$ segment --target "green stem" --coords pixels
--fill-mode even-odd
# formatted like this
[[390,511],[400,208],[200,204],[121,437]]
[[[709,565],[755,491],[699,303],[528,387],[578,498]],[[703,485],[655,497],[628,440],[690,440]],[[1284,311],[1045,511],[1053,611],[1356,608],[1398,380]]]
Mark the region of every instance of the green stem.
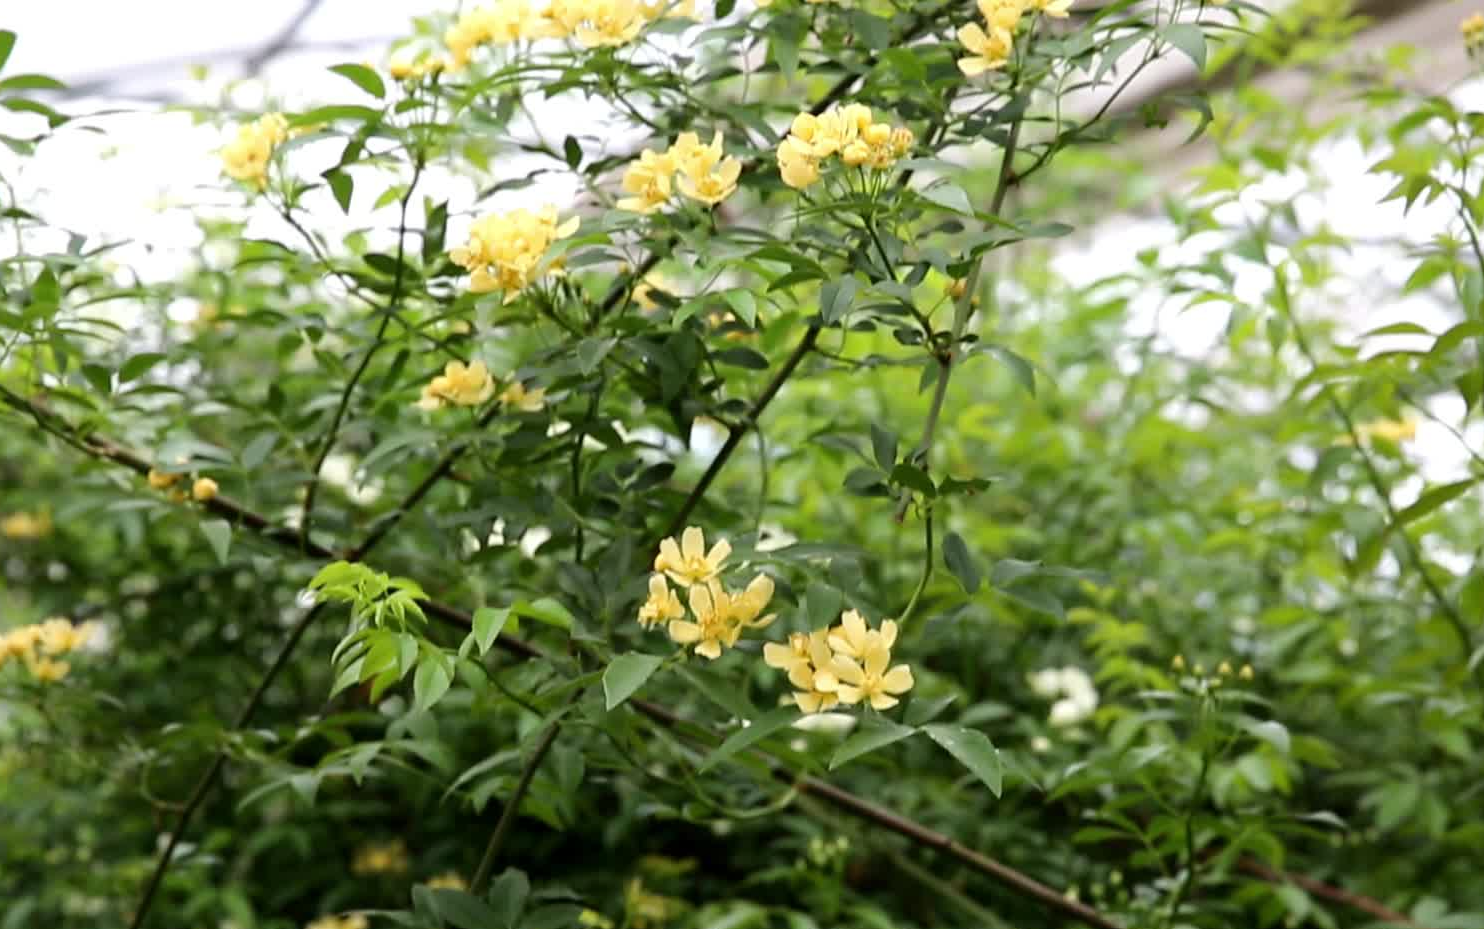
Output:
[[473,893],[480,894],[487,883],[500,850],[518,813],[523,799],[537,771],[556,740],[561,728],[560,718],[549,723],[524,767],[515,789],[505,806],[487,845],[472,880],[470,888]]

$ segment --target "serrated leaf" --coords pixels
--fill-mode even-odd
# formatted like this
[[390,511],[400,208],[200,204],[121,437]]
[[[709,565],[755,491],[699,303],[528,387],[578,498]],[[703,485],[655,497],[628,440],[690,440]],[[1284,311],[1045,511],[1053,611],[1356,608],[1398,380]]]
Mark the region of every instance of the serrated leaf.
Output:
[[349,80],[365,92],[378,99],[384,99],[386,92],[385,84],[380,75],[370,68],[364,65],[352,63],[346,63],[329,67],[328,70]]
[[834,753],[829,762],[830,771],[860,756],[894,743],[914,734],[917,730],[909,726],[904,726],[885,719],[871,719],[841,744]]
[[799,710],[793,706],[783,706],[775,709],[754,720],[750,724],[735,732],[705,758],[697,771],[704,772],[750,746],[796,721],[799,717]]
[[981,581],[981,574],[963,539],[955,532],[948,532],[943,539],[942,550],[944,562],[968,594],[974,594],[979,588]]
[[604,671],[602,678],[606,709],[611,710],[620,705],[638,690],[663,663],[663,657],[640,653],[626,653],[613,659]]
[[225,565],[228,560],[231,542],[231,527],[227,521],[220,519],[203,520],[200,525],[201,532],[206,538],[217,558],[219,563]]
[[985,784],[996,798],[1000,797],[1002,789],[1003,767],[999,752],[988,737],[977,730],[952,725],[932,724],[921,729]]

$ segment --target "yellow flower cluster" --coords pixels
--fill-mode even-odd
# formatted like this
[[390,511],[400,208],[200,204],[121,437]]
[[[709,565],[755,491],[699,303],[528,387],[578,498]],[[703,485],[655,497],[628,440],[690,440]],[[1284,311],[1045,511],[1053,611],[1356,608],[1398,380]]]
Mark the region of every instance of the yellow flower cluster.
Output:
[[[436,376],[423,388],[417,405],[422,409],[432,411],[450,404],[458,406],[477,406],[489,400],[496,390],[495,381],[484,362],[477,361],[467,364],[454,360],[445,366],[444,373]],[[519,380],[513,380],[500,394],[499,401],[504,407],[529,412],[539,411],[545,404],[545,390],[541,388],[528,389]]]
[[776,155],[782,180],[790,187],[803,190],[820,179],[821,163],[836,155],[846,165],[852,167],[864,166],[880,170],[888,168],[911,150],[915,140],[909,129],[876,122],[870,108],[859,103],[833,107],[819,117],[807,112],[798,114],[791,124],[790,133],[779,145]]
[[579,219],[575,216],[559,224],[556,207],[548,206],[536,211],[517,209],[507,213],[487,215],[474,222],[465,245],[453,249],[448,253],[452,261],[470,272],[470,290],[478,294],[503,289],[506,303],[513,301],[522,289],[554,268],[542,268],[541,263],[548,248],[557,241],[570,237],[578,229]]
[[358,875],[393,874],[403,874],[408,870],[409,864],[408,850],[403,840],[397,839],[389,842],[368,844],[358,849],[352,863],[352,872]]
[[[170,490],[170,499],[175,502],[183,502],[187,496],[184,490],[174,487],[185,476],[176,472],[166,472],[151,468],[147,474],[147,482],[151,488],[159,490]],[[219,492],[219,484],[209,477],[198,477],[193,481],[189,496],[197,502],[206,502],[215,498]]]
[[287,121],[280,113],[268,113],[253,122],[238,126],[237,137],[223,147],[220,152],[225,173],[234,179],[252,184],[260,189],[266,187],[268,166],[274,150],[286,140],[289,136]]
[[[767,575],[759,574],[740,592],[727,589],[719,578],[723,564],[732,550],[727,540],[719,540],[707,552],[703,532],[699,527],[690,527],[683,531],[679,544],[673,537],[663,540],[653,565],[655,573],[649,580],[649,597],[640,609],[638,617],[640,624],[650,629],[665,623],[670,638],[678,644],[692,646],[695,653],[709,659],[719,658],[725,648],[735,646],[744,631],[766,627],[776,619],[776,614],[761,615],[774,594],[774,582]],[[677,594],[669,585],[669,581],[686,590],[691,619],[685,619],[686,611]]]
[[666,205],[677,187],[686,197],[714,206],[735,192],[742,165],[735,157],[723,157],[722,134],[718,129],[709,145],[702,144],[696,132],[681,133],[675,143],[663,153],[647,149],[626,170],[621,186],[629,196],[619,200],[616,205],[620,209],[648,215]]
[[317,918],[306,925],[305,929],[369,929],[369,923],[365,916],[358,914],[347,914],[345,915],[329,915]]
[[1459,28],[1467,48],[1472,53],[1484,45],[1484,14],[1476,12],[1463,20],[1460,24]]
[[639,0],[550,0],[541,8],[527,0],[498,0],[465,12],[443,35],[450,52],[450,69],[455,70],[466,67],[479,47],[506,45],[525,40],[570,38],[585,48],[622,46],[633,40],[646,25],[660,18],[672,16],[694,17],[694,0],[643,2]]
[[50,618],[41,623],[20,627],[0,636],[0,668],[14,658],[23,662],[34,679],[45,682],[57,681],[66,676],[71,666],[57,657],[74,651],[86,643],[93,633],[93,628],[90,624],[75,625],[65,618]]
[[891,650],[897,637],[897,624],[891,620],[884,621],[879,629],[870,629],[857,611],[849,610],[842,613],[840,625],[807,633],[793,633],[787,644],[767,643],[764,647],[764,660],[769,666],[786,672],[790,682],[796,689],[794,700],[804,713],[818,713],[840,705],[855,705],[867,701],[874,709],[884,710],[896,705],[899,696],[910,690],[915,684],[910,667],[904,664],[890,666]]
[[1012,54],[1015,32],[1026,13],[1039,12],[1054,18],[1066,18],[1073,0],[978,0],[978,8],[985,21],[983,27],[975,22],[960,28],[956,36],[970,54],[958,60],[959,69],[967,76],[976,76],[990,70],[1000,69],[1007,64]]
[[403,48],[394,53],[388,61],[388,73],[395,79],[401,81],[417,81],[434,74],[440,73],[449,67],[449,61],[444,57],[408,48]]
[[35,513],[15,512],[0,519],[0,534],[8,538],[23,540],[32,540],[44,537],[51,533],[53,526],[50,515],[45,512]]

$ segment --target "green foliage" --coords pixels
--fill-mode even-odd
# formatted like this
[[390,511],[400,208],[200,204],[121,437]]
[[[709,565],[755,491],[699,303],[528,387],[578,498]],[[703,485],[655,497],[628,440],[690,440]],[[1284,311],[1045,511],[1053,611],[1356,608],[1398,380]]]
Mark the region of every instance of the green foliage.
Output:
[[[51,78],[3,71],[17,36],[0,31],[0,105],[26,119],[4,142],[0,333],[0,809],[0,925],[342,926],[332,913],[409,927],[1093,926],[1478,925],[1484,918],[1478,776],[1484,702],[1479,432],[1484,383],[1481,120],[1454,96],[1421,92],[1402,55],[1317,77],[1300,105],[1246,79],[1258,68],[1334,61],[1358,25],[1327,3],[1297,3],[1266,19],[1249,3],[1108,4],[1061,19],[1027,10],[1003,67],[966,79],[958,28],[983,20],[973,5],[721,3],[713,11],[634,11],[637,32],[611,47],[578,38],[476,43],[464,68],[427,65],[478,20],[437,14],[416,23],[395,65],[334,64],[331,99],[225,131],[232,206],[197,210],[189,262],[160,276],[122,242],[55,223],[29,172],[76,134],[110,131],[107,115],[54,110]],[[852,102],[915,140],[869,164],[817,152],[819,180],[791,188],[778,153],[832,105]],[[1359,236],[1313,210],[1344,150],[1359,151],[1396,231]],[[1139,74],[1170,55],[1233,87],[1217,99],[1177,92],[1129,104]],[[671,171],[654,212],[618,207],[643,149],[706,169]],[[1187,185],[1141,154],[1157,128],[1205,147]],[[51,651],[48,616],[96,623],[96,643]],[[1160,241],[1129,247],[1132,210],[1161,213]],[[558,114],[581,100],[602,114],[569,126]],[[683,192],[729,177],[737,189],[708,199]]]

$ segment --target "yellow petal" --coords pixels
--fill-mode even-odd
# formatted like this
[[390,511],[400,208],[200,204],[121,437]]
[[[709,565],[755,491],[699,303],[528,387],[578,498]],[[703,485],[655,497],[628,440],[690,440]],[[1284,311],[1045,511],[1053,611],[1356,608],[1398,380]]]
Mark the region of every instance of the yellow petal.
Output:
[[882,678],[882,689],[893,694],[901,694],[913,688],[915,682],[910,667],[904,664],[893,666]]

